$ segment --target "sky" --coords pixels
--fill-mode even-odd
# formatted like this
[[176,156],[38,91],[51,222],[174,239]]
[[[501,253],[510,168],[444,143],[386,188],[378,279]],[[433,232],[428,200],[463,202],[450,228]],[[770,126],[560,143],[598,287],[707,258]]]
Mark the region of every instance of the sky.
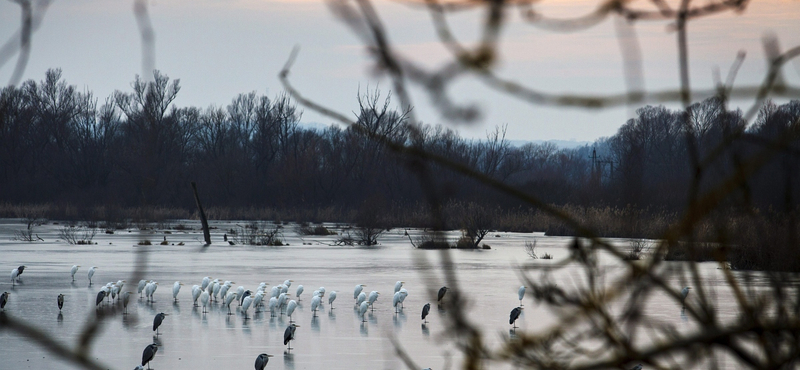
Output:
[[[359,92],[378,89],[385,95],[391,91],[391,81],[374,73],[373,65],[362,43],[332,13],[324,0],[160,0],[147,3],[155,35],[155,67],[171,78],[179,79],[182,88],[174,103],[180,106],[225,106],[238,94],[252,91],[272,97],[284,91],[277,76],[295,46],[301,50],[289,76],[295,87],[308,98],[353,117]],[[62,68],[64,80],[82,90],[92,91],[101,104],[116,90],[129,91],[135,75],[142,75],[142,49],[131,0],[53,0],[32,40],[31,56],[22,79],[42,80],[48,68]],[[625,73],[613,17],[592,28],[580,32],[558,33],[527,25],[516,11],[509,13],[507,26],[503,29],[497,73],[507,79],[547,92],[603,94],[625,92]],[[634,114],[636,106],[600,110],[546,107],[525,102],[490,88],[478,79],[468,78],[451,85],[448,91],[456,102],[479,106],[483,117],[476,123],[450,122],[430,104],[429,96],[420,87],[411,87],[415,116],[424,123],[447,125],[468,138],[482,138],[497,125],[507,125],[507,138],[515,140],[566,140],[589,141],[612,135]],[[743,13],[726,13],[689,22],[689,68],[693,88],[713,88],[712,70],[719,67],[724,77],[740,49],[747,55],[735,84],[759,84],[767,70],[761,39],[766,33],[776,34],[783,50],[800,45],[800,0],[753,1]],[[421,6],[399,1],[376,0],[375,6],[387,29],[389,39],[404,56],[426,67],[436,67],[448,60],[448,52],[437,40],[430,16]],[[639,22],[633,26],[640,43],[645,87],[649,90],[677,88],[679,79],[676,33],[669,31],[669,22]],[[597,1],[544,0],[537,3],[537,11],[552,17],[568,17],[589,12],[597,6]],[[469,43],[477,38],[482,13],[479,9],[450,15],[447,19],[459,40]],[[20,11],[16,3],[0,1],[0,42],[6,42],[20,26]],[[786,65],[784,76],[789,83],[800,84],[800,63]],[[328,124],[335,121],[304,108],[302,122]],[[6,84],[12,75],[15,59],[0,67],[0,83]],[[751,101],[736,101],[734,105],[748,108]],[[647,2],[633,2],[639,8],[648,8]],[[667,104],[677,110],[679,104]]]

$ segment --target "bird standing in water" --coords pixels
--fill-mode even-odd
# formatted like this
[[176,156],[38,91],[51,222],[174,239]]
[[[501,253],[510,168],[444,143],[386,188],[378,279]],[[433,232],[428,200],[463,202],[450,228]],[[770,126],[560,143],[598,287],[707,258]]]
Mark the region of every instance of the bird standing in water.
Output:
[[269,355],[265,353],[261,353],[257,358],[255,362],[255,370],[264,370],[268,362],[270,357],[274,357],[271,355]]
[[524,297],[526,291],[526,287],[525,286],[521,286],[518,291],[518,297],[520,302],[520,306],[523,306],[522,301]]
[[4,311],[5,306],[9,300],[9,293],[7,292],[3,292],[0,296],[0,309],[2,309]]
[[290,341],[294,340],[295,338],[295,334],[296,328],[300,326],[293,323],[286,328],[286,329],[284,333],[284,345],[289,345],[288,349],[291,350],[291,346]]
[[681,292],[681,302],[684,307],[685,307],[685,300],[689,293],[692,288],[687,286],[688,287],[683,288],[683,289]]
[[426,317],[427,317],[430,311],[430,303],[426,303],[423,307],[421,317],[425,324],[426,323],[427,323]]
[[441,303],[441,302],[445,295],[448,290],[449,289],[445,286],[441,288],[440,288],[439,292],[438,290],[437,302]]
[[153,344],[150,344],[144,349],[142,357],[142,361],[141,366],[145,366],[147,363],[148,369],[150,369],[149,364],[149,362],[153,360],[154,357],[158,350],[158,345],[155,343],[151,343]]
[[71,273],[72,281],[75,281],[75,279],[74,277],[78,270],[81,266],[79,265],[73,265],[71,269]]
[[159,334],[158,329],[162,323],[164,318],[168,315],[162,312],[160,313],[155,315],[154,321],[153,324],[153,331],[157,331],[156,335],[158,336]]
[[515,325],[513,327],[513,328],[517,328],[515,324],[516,321],[519,317],[521,313],[522,309],[522,307],[516,307],[511,311],[510,316],[509,324]]
[[61,311],[63,307],[64,301],[64,296],[63,294],[59,294],[57,298],[57,300],[59,311]]

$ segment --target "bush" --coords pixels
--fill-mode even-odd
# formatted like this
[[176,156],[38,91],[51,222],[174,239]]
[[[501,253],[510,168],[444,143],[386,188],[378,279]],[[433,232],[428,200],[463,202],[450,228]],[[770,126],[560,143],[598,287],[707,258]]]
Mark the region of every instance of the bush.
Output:
[[150,241],[146,239],[141,241],[140,242],[139,240],[138,245],[145,245],[147,246],[152,245],[151,241]]
[[253,221],[244,226],[237,226],[237,230],[232,235],[233,240],[237,244],[263,246],[279,246],[283,245],[282,238],[282,234],[278,226],[270,227],[267,222]]
[[524,247],[525,252],[533,259],[538,259],[538,257],[536,253],[536,247],[537,241],[536,239],[531,243],[530,241],[526,241],[523,247]]
[[322,236],[339,235],[335,231],[331,231],[322,225],[312,226],[300,224],[294,229],[298,235],[311,236]]
[[78,227],[72,226],[63,226],[59,231],[59,237],[63,240],[72,245],[87,245],[92,244],[92,239],[97,233],[97,229],[89,226]]

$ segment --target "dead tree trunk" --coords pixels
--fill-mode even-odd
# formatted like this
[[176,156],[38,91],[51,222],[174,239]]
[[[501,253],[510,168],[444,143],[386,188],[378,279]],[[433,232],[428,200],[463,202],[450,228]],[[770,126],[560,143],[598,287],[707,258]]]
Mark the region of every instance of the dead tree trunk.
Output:
[[210,232],[209,229],[208,222],[201,204],[195,182],[190,182],[193,189],[196,202],[198,208],[202,226],[203,230],[204,238],[207,245],[211,244]]

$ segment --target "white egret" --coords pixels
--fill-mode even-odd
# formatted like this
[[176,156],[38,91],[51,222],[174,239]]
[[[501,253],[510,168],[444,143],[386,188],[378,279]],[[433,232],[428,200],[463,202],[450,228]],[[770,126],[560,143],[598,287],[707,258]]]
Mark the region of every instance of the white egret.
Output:
[[280,293],[288,293],[288,286],[284,285],[286,284],[282,284],[278,286],[280,290]]
[[61,311],[63,307],[64,301],[64,296],[63,294],[59,294],[57,298],[57,300],[59,311]]
[[124,280],[118,280],[116,283],[116,285],[120,288],[120,292],[124,286],[124,284],[128,281]]
[[207,291],[202,291],[200,298],[203,308],[202,313],[206,313],[207,312],[206,307],[207,307],[209,302],[210,296]]
[[395,293],[399,292],[402,287],[403,287],[404,283],[404,281],[397,281],[394,287],[394,291]]
[[286,313],[287,315],[290,319],[290,323],[293,322],[292,317],[292,315],[295,310],[297,306],[297,302],[295,300],[291,300],[287,305]]
[[12,288],[14,286],[19,275],[19,270],[18,268],[14,268],[11,273]]
[[289,350],[291,350],[291,348],[290,341],[295,339],[295,334],[296,328],[300,326],[295,324],[296,323],[291,323],[287,328],[284,333],[284,345],[289,345]]
[[72,282],[73,281],[76,279],[74,277],[76,273],[81,266],[79,265],[73,265],[70,271],[71,271]]
[[92,285],[92,278],[98,268],[96,266],[92,266],[88,271],[88,277],[90,285]]
[[689,293],[692,288],[687,286],[688,287],[684,287],[681,292],[681,302],[684,307],[685,307],[685,300]]
[[314,297],[318,297],[322,294],[321,293],[319,290],[315,290],[312,294],[312,300],[313,298]]
[[116,298],[121,291],[121,286],[117,284],[113,284],[111,288],[111,298],[114,299]]
[[293,281],[294,280],[285,280],[283,284],[284,285],[288,288],[290,287]]
[[270,297],[272,297],[277,298],[280,294],[280,289],[278,286],[274,286],[271,288],[271,292]]
[[251,305],[253,301],[253,298],[250,296],[248,296],[244,298],[241,309],[244,314],[245,318],[247,318],[247,311]]
[[365,292],[361,292],[358,296],[357,299],[356,304],[357,308],[363,302],[365,302],[367,297]]
[[264,370],[268,362],[270,357],[274,357],[271,355],[269,355],[265,353],[261,353],[257,358],[255,362],[255,370]]
[[526,288],[525,286],[521,286],[518,291],[518,297],[520,302],[520,306],[523,306],[522,300],[523,300],[526,290]]
[[366,287],[367,286],[363,284],[359,284],[355,286],[354,293],[354,299],[357,299],[359,295],[362,291],[364,287]]
[[140,280],[138,283],[138,293],[140,294],[140,298],[142,298],[142,293],[145,287],[148,282],[147,280]]
[[264,295],[263,291],[259,291],[254,295],[253,302],[254,309],[257,313],[258,312],[258,308],[263,302]]
[[393,299],[393,303],[392,303],[396,313],[398,312],[397,306],[399,303],[400,298],[402,295],[399,291],[395,293],[394,292]]
[[515,308],[511,310],[510,315],[509,324],[513,324],[513,328],[517,328],[515,324],[516,320],[518,319],[522,311],[522,307],[521,306],[519,307],[515,307]]
[[152,282],[148,284],[145,289],[146,295],[151,303],[154,302],[154,294],[158,287],[158,282],[150,281]]
[[232,315],[230,308],[231,303],[235,300],[236,300],[238,296],[236,292],[229,292],[225,295],[224,300],[224,305],[227,306],[228,310],[228,315]]
[[7,292],[3,292],[0,296],[0,309],[1,309],[4,311],[5,304],[6,305],[9,300],[10,294]]
[[421,318],[424,322],[425,323],[427,323],[426,317],[427,317],[430,311],[430,303],[426,303],[423,307],[422,311]]
[[440,289],[438,292],[437,301],[440,302],[441,302],[445,295],[448,290],[449,289],[445,286],[441,288]]
[[376,291],[371,291],[368,300],[368,302],[372,310],[374,311],[374,307],[373,305],[378,298],[378,297],[380,293]]
[[127,291],[122,294],[123,306],[124,311],[123,314],[127,314],[127,307],[130,299],[130,295],[134,293]]
[[281,293],[278,298],[278,308],[282,310],[285,305],[286,305],[287,301],[288,294],[286,293]]
[[404,301],[408,295],[408,291],[404,288],[403,288],[398,292],[402,295],[399,298],[399,303],[401,304],[401,308],[404,308]]
[[230,284],[227,284],[231,282],[226,282],[226,283],[221,285],[219,293],[220,297],[224,300],[231,286]]
[[178,295],[182,285],[185,285],[179,281],[176,281],[173,285],[173,295],[174,301],[178,301],[177,298]]
[[213,283],[213,295],[214,300],[218,300],[218,296],[221,290],[221,284],[217,281],[215,280]]
[[210,283],[211,279],[212,278],[207,276],[202,279],[201,288],[202,290],[206,290],[206,289]]
[[151,344],[150,344],[144,349],[142,357],[142,361],[141,365],[143,366],[147,364],[149,370],[149,362],[152,361],[155,355],[158,350],[158,345],[155,343]]
[[240,307],[244,298],[245,289],[243,286],[239,286],[237,289],[237,294],[239,301],[239,302]]
[[269,310],[270,308],[271,317],[274,317],[275,315],[275,310],[278,305],[278,302],[276,297],[271,297],[269,301]]
[[202,290],[200,286],[198,285],[193,285],[192,290],[193,307],[194,306],[198,306],[197,301],[197,300],[200,296],[202,292]]
[[324,298],[324,296],[326,292],[326,291],[325,287],[321,287],[318,289],[320,293],[320,298]]
[[300,300],[300,295],[304,292],[304,288],[303,285],[299,285],[297,288],[296,292],[296,296],[298,301]]
[[160,313],[155,315],[153,325],[153,331],[157,331],[156,336],[160,335],[159,334],[158,329],[162,323],[164,318],[168,315],[162,312]]
[[359,310],[359,314],[362,318],[362,322],[366,322],[365,314],[369,306],[367,302],[362,302],[360,305]]
[[329,305],[331,305],[330,309],[333,309],[332,303],[334,302],[337,296],[337,292],[332,290],[329,296]]
[[316,312],[321,302],[321,298],[320,296],[316,296],[312,298],[311,305],[311,309],[313,313],[313,316],[316,316]]

